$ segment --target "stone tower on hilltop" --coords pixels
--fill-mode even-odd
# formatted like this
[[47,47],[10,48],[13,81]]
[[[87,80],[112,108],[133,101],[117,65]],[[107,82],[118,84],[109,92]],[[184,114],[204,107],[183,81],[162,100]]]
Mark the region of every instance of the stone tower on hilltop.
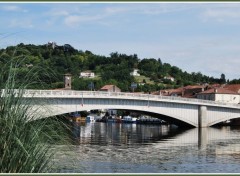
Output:
[[68,73],[64,75],[64,83],[65,87],[63,87],[67,90],[71,90],[71,84],[72,80],[70,79],[72,79],[72,75]]

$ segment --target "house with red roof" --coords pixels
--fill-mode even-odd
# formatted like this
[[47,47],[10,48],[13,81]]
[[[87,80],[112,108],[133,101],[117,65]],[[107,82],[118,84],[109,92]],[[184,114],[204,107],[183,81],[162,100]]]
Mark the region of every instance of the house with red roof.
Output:
[[229,103],[240,104],[240,94],[234,91],[230,90],[226,88],[220,87],[222,88],[215,88],[209,89],[205,91],[198,93],[197,96],[198,99],[209,100],[220,102]]
[[103,86],[100,90],[100,91],[113,92],[121,92],[121,89],[114,85],[107,85]]
[[183,86],[183,90],[182,97],[189,98],[196,98],[196,94],[204,91],[207,89],[207,86],[203,85],[189,85],[184,87]]
[[227,84],[223,86],[225,87],[223,88],[225,88],[232,91],[237,92],[235,93],[240,93],[240,84]]
[[189,98],[195,98],[197,93],[201,92],[205,90],[206,90],[206,86],[200,85],[190,85],[188,86],[182,87],[175,89],[171,89],[161,90],[159,94],[159,92],[157,93],[158,92],[152,93],[156,95],[171,96],[175,96]]
[[174,89],[170,89],[160,90],[160,93],[159,91],[151,93],[154,95],[170,96],[182,96],[183,87],[182,89],[182,87],[180,88]]

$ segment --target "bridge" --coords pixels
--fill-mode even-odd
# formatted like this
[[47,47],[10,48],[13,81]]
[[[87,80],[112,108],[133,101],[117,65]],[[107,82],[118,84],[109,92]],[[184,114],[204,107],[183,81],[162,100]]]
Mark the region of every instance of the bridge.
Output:
[[116,92],[90,91],[57,90],[31,90],[29,89],[24,91],[23,97],[27,99],[31,98],[31,103],[35,109],[38,109],[37,113],[41,114],[41,117],[48,117],[72,112],[81,111],[101,109],[112,109],[131,110],[146,113],[157,116],[164,120],[170,121],[178,125],[189,125],[193,127],[199,127],[199,128],[211,126],[221,122],[237,118],[240,118],[240,105],[216,102],[212,101],[189,98],[173,97],[157,95],[132,93]]

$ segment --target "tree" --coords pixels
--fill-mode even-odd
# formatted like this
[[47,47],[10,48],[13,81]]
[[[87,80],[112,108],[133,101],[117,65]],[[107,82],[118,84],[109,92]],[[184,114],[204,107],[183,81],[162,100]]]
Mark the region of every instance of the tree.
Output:
[[226,82],[225,74],[222,73],[220,79],[220,84],[225,84]]
[[162,62],[160,58],[158,58],[158,62],[160,66],[162,66]]

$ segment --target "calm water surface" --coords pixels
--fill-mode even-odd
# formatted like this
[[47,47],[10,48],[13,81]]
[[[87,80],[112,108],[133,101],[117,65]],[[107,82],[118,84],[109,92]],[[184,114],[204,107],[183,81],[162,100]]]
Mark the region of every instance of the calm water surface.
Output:
[[58,152],[55,158],[56,164],[56,168],[55,172],[72,173],[240,173],[240,127],[227,127],[183,130],[173,126],[167,126],[131,124],[105,123],[88,123],[86,124],[75,124],[72,133],[76,139],[76,144],[71,146],[53,146]]

